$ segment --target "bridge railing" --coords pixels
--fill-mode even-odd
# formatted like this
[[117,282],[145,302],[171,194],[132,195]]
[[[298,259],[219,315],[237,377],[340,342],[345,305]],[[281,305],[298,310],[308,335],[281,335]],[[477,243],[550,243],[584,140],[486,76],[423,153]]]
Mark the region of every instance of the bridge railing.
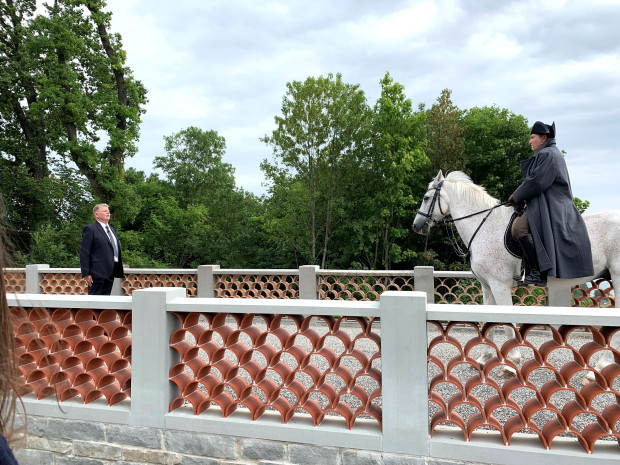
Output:
[[[139,269],[125,268],[125,281],[116,280],[112,294],[117,295],[131,295],[135,290],[163,287],[185,288],[189,297],[252,298],[282,299],[375,301],[380,299],[382,293],[389,290],[405,291],[418,290],[429,294],[429,303],[444,303],[478,305],[482,304],[482,292],[480,284],[471,272],[441,271],[425,266],[416,267],[412,270],[329,270],[310,265],[294,269],[224,269],[216,265],[202,265],[195,269]],[[518,305],[604,307],[613,307],[615,300],[613,284],[610,280],[601,279],[571,287],[560,282],[554,283],[545,288],[512,288],[513,304]],[[42,294],[87,295],[87,287],[78,268],[51,268],[47,265],[33,264],[21,269],[6,269],[5,279],[8,292]]]
[[[31,415],[93,421],[339,447],[467,461],[501,463],[544,462],[612,464],[617,459],[620,430],[620,315],[613,309],[501,307],[428,304],[424,292],[386,291],[376,302],[323,300],[188,298],[184,289],[156,288],[135,291],[132,296],[114,297],[14,294],[8,295],[16,333],[24,404]],[[474,359],[487,349],[494,355],[481,365]],[[495,328],[504,326],[510,330],[503,340]],[[513,368],[516,376],[506,379],[505,366]],[[601,356],[610,359],[604,366],[598,363]],[[516,350],[523,358],[514,363]]]

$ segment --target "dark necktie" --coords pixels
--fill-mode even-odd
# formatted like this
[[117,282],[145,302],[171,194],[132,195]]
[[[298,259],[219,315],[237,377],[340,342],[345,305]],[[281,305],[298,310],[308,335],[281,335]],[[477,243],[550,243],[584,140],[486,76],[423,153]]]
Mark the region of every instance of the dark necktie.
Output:
[[106,225],[105,228],[106,232],[111,243],[113,247],[114,251],[114,256],[117,257],[118,257],[118,247],[115,239],[110,230],[108,225]]

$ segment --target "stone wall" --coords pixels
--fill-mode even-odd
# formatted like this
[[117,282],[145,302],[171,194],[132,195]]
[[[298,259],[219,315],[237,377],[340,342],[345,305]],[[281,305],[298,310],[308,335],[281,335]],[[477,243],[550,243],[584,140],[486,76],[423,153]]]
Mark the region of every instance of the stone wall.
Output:
[[440,461],[428,458],[320,446],[170,430],[122,425],[59,419],[30,415],[28,420],[26,444],[15,452],[20,465],[133,465],[144,464],[179,465],[379,465],[437,465],[463,463]]

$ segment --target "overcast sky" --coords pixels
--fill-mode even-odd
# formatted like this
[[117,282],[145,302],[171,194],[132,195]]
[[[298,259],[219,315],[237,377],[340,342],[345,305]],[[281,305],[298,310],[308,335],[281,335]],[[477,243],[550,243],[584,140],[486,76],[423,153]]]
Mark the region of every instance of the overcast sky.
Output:
[[126,164],[150,172],[154,156],[164,155],[163,138],[189,126],[216,131],[227,139],[226,161],[234,166],[238,186],[258,194],[264,193],[259,163],[271,155],[271,149],[258,139],[274,130],[274,116],[279,114],[287,82],[340,72],[345,82],[360,85],[372,106],[380,91],[379,81],[387,71],[403,86],[414,104],[432,105],[445,87],[452,90],[452,100],[460,109],[496,105],[526,117],[531,124],[537,120],[556,123],[558,147],[565,151],[575,196],[591,201],[589,213],[620,208],[620,4],[617,0],[561,1],[448,0],[444,1],[315,0],[311,1],[163,0],[108,0],[108,9],[113,12],[112,29],[122,35],[129,65],[148,90],[147,112],[143,117],[138,154]]

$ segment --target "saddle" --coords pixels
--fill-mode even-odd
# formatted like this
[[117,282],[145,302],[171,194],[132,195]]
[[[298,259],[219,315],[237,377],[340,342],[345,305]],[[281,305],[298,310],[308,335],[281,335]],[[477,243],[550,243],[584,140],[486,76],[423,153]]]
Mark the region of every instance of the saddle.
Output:
[[519,216],[518,212],[514,212],[511,217],[508,223],[504,236],[504,245],[506,249],[510,254],[519,259],[522,259],[522,251],[521,247],[517,241],[513,238],[511,230],[514,220]]

